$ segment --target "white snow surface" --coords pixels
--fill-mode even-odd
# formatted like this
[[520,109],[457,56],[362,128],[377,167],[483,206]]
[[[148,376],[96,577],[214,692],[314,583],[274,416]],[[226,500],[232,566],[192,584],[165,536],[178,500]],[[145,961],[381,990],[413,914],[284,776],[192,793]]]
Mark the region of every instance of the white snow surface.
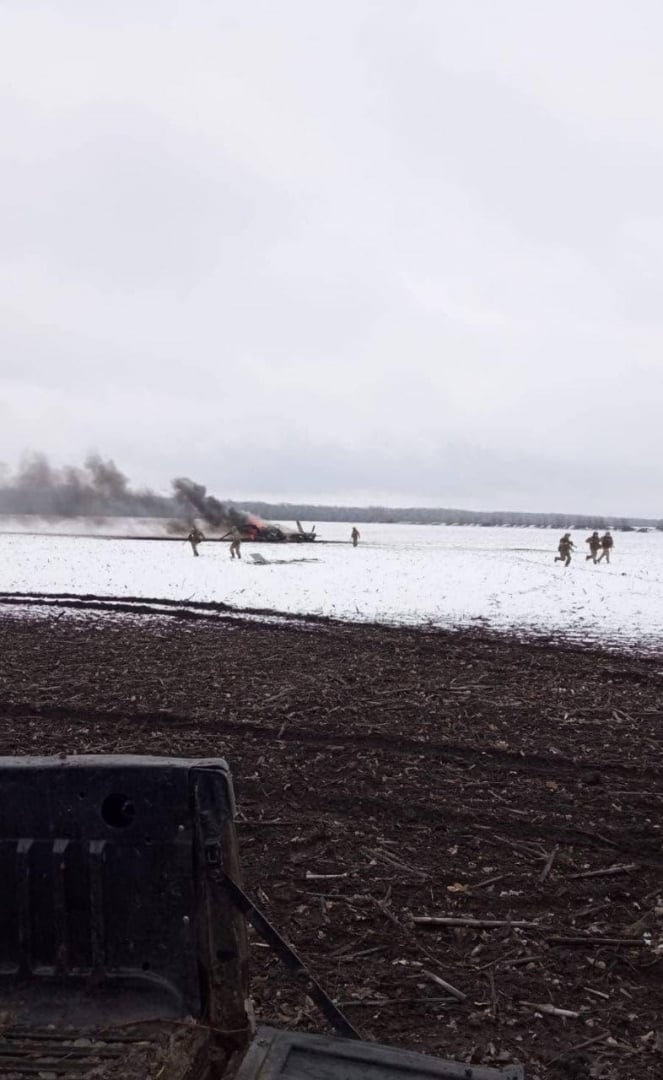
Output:
[[[229,559],[229,544],[209,541],[200,546],[200,558],[194,558],[187,542],[126,540],[42,535],[0,535],[0,592],[93,594],[120,597],[154,597],[193,602],[213,599],[237,606],[292,613],[325,615],[352,620],[450,627],[472,625],[535,634],[557,633],[572,640],[658,649],[663,642],[663,533],[616,533],[611,565],[586,563],[585,531],[572,533],[578,548],[569,569],[554,561],[559,536],[552,530],[369,524],[360,525],[361,542],[355,550],[349,542],[351,525],[323,522],[316,527],[320,539],[346,541],[332,544],[242,544],[242,562]],[[271,562],[257,566],[249,556],[256,551]]]

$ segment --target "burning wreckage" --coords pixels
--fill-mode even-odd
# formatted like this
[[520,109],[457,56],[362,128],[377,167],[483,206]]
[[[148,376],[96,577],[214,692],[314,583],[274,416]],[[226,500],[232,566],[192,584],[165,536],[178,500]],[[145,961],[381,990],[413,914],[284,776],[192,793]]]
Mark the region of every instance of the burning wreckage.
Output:
[[256,515],[239,509],[231,504],[223,502],[208,494],[205,486],[185,478],[180,478],[172,481],[176,500],[189,517],[200,517],[209,527],[225,529],[221,539],[226,538],[234,528],[239,530],[242,539],[247,541],[273,543],[292,543],[313,542],[316,538],[315,527],[309,531],[304,530],[300,522],[296,522],[297,529],[287,529],[277,524],[264,521]]
[[275,523],[267,523],[252,515],[246,515],[251,519],[249,524],[244,526],[245,536],[247,540],[262,542],[312,542],[316,540],[315,527],[310,531],[305,531],[299,522],[296,522],[297,530],[288,530]]

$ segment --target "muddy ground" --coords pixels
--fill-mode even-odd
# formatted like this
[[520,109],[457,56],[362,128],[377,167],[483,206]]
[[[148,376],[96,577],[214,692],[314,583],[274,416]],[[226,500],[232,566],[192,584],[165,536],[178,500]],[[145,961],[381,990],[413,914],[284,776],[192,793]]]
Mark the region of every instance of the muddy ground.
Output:
[[[282,624],[93,612],[64,609],[0,614],[0,753],[115,752],[226,756],[235,774],[244,883],[364,1036],[474,1063],[524,1062],[530,1077],[652,1079],[663,1072],[663,771],[663,656],[627,656],[479,634],[286,621]],[[279,961],[253,936],[251,946],[253,997],[261,1021],[320,1031],[325,1021],[289,982]],[[459,920],[458,925],[427,925],[416,920],[432,916]],[[497,921],[497,926],[470,925],[468,919]]]

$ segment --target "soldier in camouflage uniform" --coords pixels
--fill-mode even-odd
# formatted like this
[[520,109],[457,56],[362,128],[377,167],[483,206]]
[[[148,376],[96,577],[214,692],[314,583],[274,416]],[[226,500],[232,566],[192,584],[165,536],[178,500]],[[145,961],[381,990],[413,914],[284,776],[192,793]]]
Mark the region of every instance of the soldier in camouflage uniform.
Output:
[[614,545],[614,540],[609,530],[600,538],[601,554],[597,561],[600,562],[605,558],[607,563],[610,564],[610,553]]
[[194,525],[187,537],[187,540],[191,545],[194,556],[198,557],[199,553],[197,549],[199,544],[206,539],[203,533]]
[[584,541],[589,545],[589,554],[586,555],[586,561],[591,560],[595,563],[597,562],[597,554],[601,547],[601,541],[599,537],[598,531],[594,531],[592,535]]
[[235,525],[231,530],[229,534],[231,541],[230,548],[231,559],[237,558],[241,559],[241,552],[240,548],[242,536],[238,528]]
[[555,561],[562,561],[567,568],[571,564],[571,553],[575,546],[568,532],[561,539],[558,546],[559,555],[555,557]]

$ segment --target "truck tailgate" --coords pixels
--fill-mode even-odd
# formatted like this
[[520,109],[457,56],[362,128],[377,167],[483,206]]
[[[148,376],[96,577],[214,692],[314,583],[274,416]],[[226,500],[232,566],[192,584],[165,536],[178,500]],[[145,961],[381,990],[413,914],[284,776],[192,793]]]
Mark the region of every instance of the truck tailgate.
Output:
[[379,1044],[285,1031],[260,1027],[233,1080],[525,1080],[522,1067],[514,1065],[499,1069],[448,1061]]

